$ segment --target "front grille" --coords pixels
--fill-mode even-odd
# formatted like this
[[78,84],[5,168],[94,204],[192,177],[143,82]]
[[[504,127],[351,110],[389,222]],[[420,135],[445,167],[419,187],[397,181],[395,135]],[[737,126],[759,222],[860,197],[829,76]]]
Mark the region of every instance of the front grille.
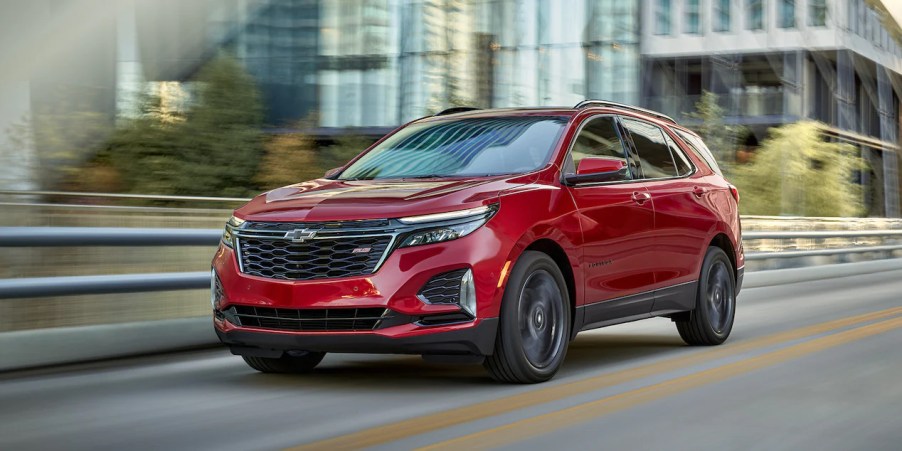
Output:
[[[290,280],[307,280],[365,275],[375,272],[379,263],[391,244],[393,231],[387,228],[389,222],[384,220],[322,223],[247,223],[241,229],[235,229],[242,271],[247,274],[268,278]],[[298,243],[285,236],[293,230],[302,230],[316,233],[314,237]]]
[[433,304],[454,304],[458,303],[460,298],[461,279],[468,269],[461,269],[440,274],[432,278],[423,286],[418,295],[422,299],[427,302]]
[[392,319],[391,311],[384,308],[346,308],[324,309],[292,309],[246,306],[232,306],[227,311],[232,317],[237,318],[240,326],[289,331],[371,331],[380,326],[381,322]]

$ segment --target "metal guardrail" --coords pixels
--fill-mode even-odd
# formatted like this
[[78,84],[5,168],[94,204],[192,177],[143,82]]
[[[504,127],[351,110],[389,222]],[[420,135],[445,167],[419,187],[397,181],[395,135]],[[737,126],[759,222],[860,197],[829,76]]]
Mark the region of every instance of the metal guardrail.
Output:
[[66,197],[91,198],[128,199],[157,200],[169,201],[220,202],[232,203],[239,202],[249,202],[250,198],[209,197],[201,196],[155,195],[157,194],[130,194],[83,192],[49,191],[42,191],[0,190],[0,195],[5,196],[43,196]]
[[57,296],[88,295],[151,292],[209,288],[211,276],[209,270],[199,272],[134,274],[116,275],[47,277],[8,279],[0,279],[0,299],[48,297]]
[[[89,246],[213,246],[217,244],[222,233],[221,229],[170,229],[91,227],[0,227],[0,247],[66,247]],[[201,289],[209,287],[211,275],[206,271],[195,272],[23,278],[0,280],[0,299],[97,294],[125,293]],[[745,232],[743,237],[744,241],[762,240],[902,237],[902,230],[830,231]],[[891,252],[902,249],[902,245],[883,245],[846,248],[746,253],[747,261],[879,252]]]
[[65,247],[88,246],[196,246],[216,245],[223,233],[222,229],[190,229],[156,228],[100,227],[0,227],[0,247]]

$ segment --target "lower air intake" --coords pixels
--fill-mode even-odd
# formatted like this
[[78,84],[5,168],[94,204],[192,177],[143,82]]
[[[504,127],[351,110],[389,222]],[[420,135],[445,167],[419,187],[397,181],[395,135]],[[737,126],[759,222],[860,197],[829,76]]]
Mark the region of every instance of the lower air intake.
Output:
[[289,331],[370,331],[379,327],[383,322],[392,318],[391,311],[384,308],[347,308],[325,309],[292,309],[245,306],[232,306],[229,313],[240,321],[240,326]]

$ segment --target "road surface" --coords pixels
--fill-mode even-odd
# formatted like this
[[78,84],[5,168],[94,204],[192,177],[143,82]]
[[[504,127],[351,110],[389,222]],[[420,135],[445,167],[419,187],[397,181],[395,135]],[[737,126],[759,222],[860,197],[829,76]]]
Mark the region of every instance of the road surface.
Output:
[[723,347],[693,348],[683,345],[669,320],[655,319],[583,333],[571,346],[563,370],[549,383],[525,386],[501,385],[490,380],[479,365],[458,366],[427,363],[415,356],[328,355],[315,374],[295,376],[257,374],[223,349],[144,357],[0,375],[0,450],[192,449],[240,450],[296,448],[301,449],[477,449],[485,447],[515,449],[793,449],[902,449],[902,270],[876,274],[745,290],[741,293],[733,335]]

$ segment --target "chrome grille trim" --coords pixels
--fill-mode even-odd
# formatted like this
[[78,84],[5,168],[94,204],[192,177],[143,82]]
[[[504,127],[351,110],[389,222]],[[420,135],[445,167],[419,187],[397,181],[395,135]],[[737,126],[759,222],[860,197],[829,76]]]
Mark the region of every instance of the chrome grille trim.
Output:
[[[245,274],[280,280],[318,280],[366,275],[376,273],[387,258],[396,243],[399,232],[389,220],[318,223],[292,222],[279,223],[247,222],[238,227],[230,227],[234,237],[236,255],[240,271]],[[362,261],[363,254],[359,256],[344,247],[342,241],[353,246],[352,240],[369,240],[369,245],[378,249],[379,255],[367,255],[368,260]],[[303,259],[323,258],[314,243],[324,243],[328,239],[332,243],[319,246],[333,246],[328,249],[322,248],[323,252],[329,251],[328,263],[315,268],[304,264]],[[288,236],[293,230],[305,229],[317,233],[314,237],[301,240],[294,240]],[[272,268],[252,269],[261,260],[279,261],[271,264]],[[291,253],[293,247],[295,251],[307,248],[304,254]],[[375,222],[385,224],[385,228],[373,228]],[[265,251],[260,249],[261,245],[272,248]],[[335,251],[334,247],[343,247],[339,253]],[[340,265],[354,268],[348,270]],[[250,248],[256,249],[254,253],[250,252]],[[365,223],[367,227],[359,227]],[[251,259],[259,260],[252,263]]]

